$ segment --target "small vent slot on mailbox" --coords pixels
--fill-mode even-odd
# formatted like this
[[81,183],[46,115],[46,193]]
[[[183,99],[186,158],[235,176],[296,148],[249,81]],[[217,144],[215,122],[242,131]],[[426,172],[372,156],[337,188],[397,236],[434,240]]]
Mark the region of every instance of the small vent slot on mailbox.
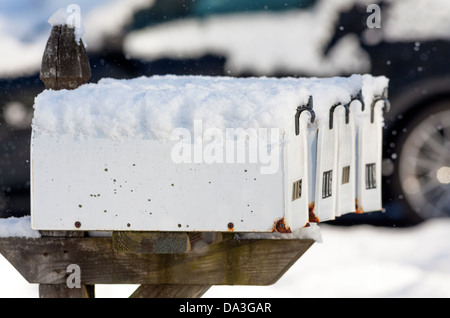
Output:
[[375,189],[376,187],[376,164],[374,163],[370,164],[366,164],[366,174],[365,178],[366,182],[366,189]]
[[350,171],[350,166],[345,166],[344,168],[343,166],[342,175],[342,184],[346,184],[349,183]]
[[302,190],[302,179],[298,180],[293,183],[292,197],[292,201],[294,201],[300,198],[301,198]]
[[331,170],[323,173],[322,192],[322,198],[326,198],[331,196],[332,194],[332,170]]

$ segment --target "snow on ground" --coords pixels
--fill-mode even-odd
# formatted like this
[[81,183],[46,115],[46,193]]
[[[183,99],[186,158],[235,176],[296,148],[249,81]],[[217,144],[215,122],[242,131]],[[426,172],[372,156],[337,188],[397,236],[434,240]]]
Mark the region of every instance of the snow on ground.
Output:
[[[277,283],[271,286],[214,286],[202,297],[207,298],[299,298],[352,297],[393,297],[446,298],[450,296],[450,218],[431,220],[415,227],[407,228],[385,228],[366,225],[347,227],[332,226],[324,224],[320,225],[323,243],[315,243],[291,268]],[[34,284],[28,284],[2,256],[0,256],[0,297],[29,298],[38,296],[38,287]],[[97,298],[120,297],[128,297],[138,285],[97,285],[96,290]]]
[[411,228],[379,228],[366,225],[347,228],[321,225],[323,243],[313,245],[275,285],[266,287],[213,287],[203,297],[292,297],[312,297],[316,298],[327,297],[450,297],[450,219],[436,219]]

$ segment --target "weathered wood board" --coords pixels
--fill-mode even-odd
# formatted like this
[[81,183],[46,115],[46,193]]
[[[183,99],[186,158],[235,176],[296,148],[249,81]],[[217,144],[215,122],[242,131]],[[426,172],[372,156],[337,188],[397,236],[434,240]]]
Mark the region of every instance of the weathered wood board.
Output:
[[81,285],[110,284],[169,284],[192,285],[269,285],[275,283],[309,248],[315,242],[311,240],[284,239],[276,240],[236,240],[232,233],[225,234],[223,240],[214,244],[208,244],[202,241],[197,242],[187,254],[146,254],[114,252],[111,238],[75,238],[43,237],[38,239],[16,238],[0,238],[0,252],[22,275],[29,283],[50,284],[65,284],[68,276],[67,267],[72,263],[81,267]]

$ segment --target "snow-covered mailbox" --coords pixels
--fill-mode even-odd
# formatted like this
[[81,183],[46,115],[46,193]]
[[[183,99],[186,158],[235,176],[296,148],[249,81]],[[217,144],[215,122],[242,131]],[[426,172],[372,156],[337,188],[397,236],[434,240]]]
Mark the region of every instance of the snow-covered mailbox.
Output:
[[242,79],[218,77],[168,76],[143,77],[130,80],[101,79],[98,84],[85,84],[73,90],[45,90],[35,100],[31,153],[32,227],[39,230],[123,231],[290,232],[304,227],[309,223],[329,220],[346,213],[359,210],[372,211],[381,209],[381,154],[383,107],[387,101],[387,78],[367,75],[355,75],[345,78],[310,79],[300,78],[248,78]]

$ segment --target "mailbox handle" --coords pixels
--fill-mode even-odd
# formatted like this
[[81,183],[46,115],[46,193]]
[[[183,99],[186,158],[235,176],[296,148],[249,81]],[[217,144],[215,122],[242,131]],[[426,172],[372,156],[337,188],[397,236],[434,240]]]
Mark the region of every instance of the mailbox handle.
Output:
[[361,111],[364,111],[365,109],[365,104],[364,99],[362,94],[362,90],[359,90],[359,91],[356,95],[352,96],[350,102],[348,104],[349,107],[353,101],[358,100],[361,104]]
[[295,134],[298,135],[299,135],[300,131],[300,116],[302,112],[307,111],[310,113],[311,117],[310,121],[312,122],[310,123],[314,123],[315,119],[315,113],[313,109],[313,99],[311,95],[308,100],[308,101],[307,105],[298,106],[297,109],[295,116]]
[[337,103],[330,108],[329,121],[329,129],[332,129],[333,127],[333,123],[334,111],[337,107],[341,106],[345,108],[345,120],[347,125],[349,122],[349,113],[350,111],[349,104],[345,104]]
[[391,107],[391,104],[387,96],[387,89],[386,89],[382,92],[384,93],[380,96],[375,96],[372,102],[371,107],[371,123],[375,122],[374,121],[374,109],[377,102],[382,101],[384,102],[383,112],[389,112]]

